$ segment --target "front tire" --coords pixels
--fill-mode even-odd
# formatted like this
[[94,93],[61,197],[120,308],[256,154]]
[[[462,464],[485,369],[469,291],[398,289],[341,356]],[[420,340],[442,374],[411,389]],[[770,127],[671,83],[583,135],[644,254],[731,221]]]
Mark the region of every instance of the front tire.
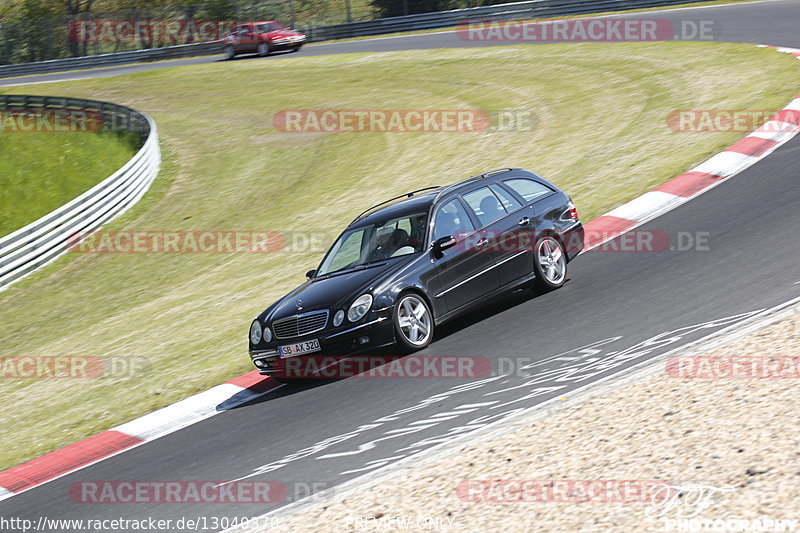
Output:
[[567,278],[567,259],[563,247],[557,239],[550,235],[546,235],[537,240],[534,250],[534,266],[535,274],[534,287],[538,290],[544,292],[554,290],[563,286]]
[[263,57],[269,55],[270,51],[269,45],[266,42],[262,42],[257,45],[257,52],[258,56]]
[[396,339],[399,346],[406,351],[416,351],[427,347],[433,339],[434,327],[434,319],[427,302],[420,296],[414,293],[405,293],[399,298],[394,307],[393,318]]

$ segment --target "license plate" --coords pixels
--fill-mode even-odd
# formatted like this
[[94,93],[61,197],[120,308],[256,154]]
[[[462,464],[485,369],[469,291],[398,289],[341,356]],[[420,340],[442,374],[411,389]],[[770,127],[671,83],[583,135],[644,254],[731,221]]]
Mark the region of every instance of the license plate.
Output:
[[320,351],[321,347],[318,339],[312,339],[310,340],[293,344],[280,346],[278,347],[279,353],[281,358],[286,358],[298,355]]

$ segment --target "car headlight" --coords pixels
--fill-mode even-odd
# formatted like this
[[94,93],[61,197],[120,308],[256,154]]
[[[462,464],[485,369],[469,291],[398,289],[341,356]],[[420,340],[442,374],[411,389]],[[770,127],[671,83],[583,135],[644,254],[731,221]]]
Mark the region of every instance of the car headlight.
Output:
[[364,294],[356,299],[350,307],[347,314],[348,318],[352,323],[364,317],[369,310],[373,302],[373,297],[369,294]]
[[258,320],[255,320],[252,324],[250,330],[250,340],[251,344],[256,345],[261,341],[262,335],[262,328]]
[[335,314],[333,319],[333,323],[334,327],[337,327],[341,325],[344,319],[345,314],[343,310],[338,310]]
[[264,342],[270,342],[272,339],[272,335],[271,330],[268,325],[265,325],[263,329],[263,334],[262,334]]

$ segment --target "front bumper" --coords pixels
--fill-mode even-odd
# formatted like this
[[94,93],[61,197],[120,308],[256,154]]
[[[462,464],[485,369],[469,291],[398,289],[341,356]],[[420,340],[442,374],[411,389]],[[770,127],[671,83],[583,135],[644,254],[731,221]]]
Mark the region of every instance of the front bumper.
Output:
[[306,39],[297,41],[277,42],[273,41],[272,46],[273,50],[287,50],[299,48],[306,43]]
[[[395,340],[391,316],[391,308],[374,312],[374,316],[365,322],[346,328],[331,328],[309,335],[292,339],[278,341],[274,340],[263,347],[251,348],[249,352],[252,361],[261,374],[268,375],[272,374],[279,375],[285,370],[285,363],[287,359],[310,357],[344,356],[360,354],[393,344]],[[316,352],[287,358],[279,357],[278,346],[304,342],[313,339],[319,339],[321,350]]]

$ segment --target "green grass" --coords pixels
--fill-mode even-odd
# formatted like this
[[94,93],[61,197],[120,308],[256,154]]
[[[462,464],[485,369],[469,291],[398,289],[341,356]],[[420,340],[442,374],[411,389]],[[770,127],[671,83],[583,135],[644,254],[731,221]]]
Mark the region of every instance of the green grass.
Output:
[[[7,235],[68,202],[109,176],[124,165],[135,153],[135,148],[128,142],[112,134],[104,134],[73,132],[33,132],[19,133],[6,131],[0,133],[0,224],[0,236]],[[99,159],[96,154],[104,154]]]
[[[794,57],[745,44],[675,43],[540,45],[305,57],[297,55],[149,71],[131,75],[13,88],[16,93],[55,94],[118,102],[145,111],[155,118],[167,153],[166,170],[140,204],[110,226],[116,230],[269,230],[316,236],[325,245],[360,211],[390,196],[424,186],[449,183],[484,170],[517,165],[540,173],[571,193],[586,221],[685,171],[743,136],[739,133],[674,134],[666,125],[667,114],[674,109],[778,109],[798,93],[800,73]],[[137,377],[88,380],[0,380],[4,409],[0,419],[0,468],[11,466],[131,419],[250,370],[246,337],[251,319],[267,305],[304,280],[305,271],[318,265],[323,249],[262,254],[71,254],[0,294],[0,355],[55,355],[132,356],[148,358],[151,370]],[[275,131],[271,115],[278,110],[301,109],[433,109],[532,110],[538,118],[535,129],[521,132],[293,134]]]

